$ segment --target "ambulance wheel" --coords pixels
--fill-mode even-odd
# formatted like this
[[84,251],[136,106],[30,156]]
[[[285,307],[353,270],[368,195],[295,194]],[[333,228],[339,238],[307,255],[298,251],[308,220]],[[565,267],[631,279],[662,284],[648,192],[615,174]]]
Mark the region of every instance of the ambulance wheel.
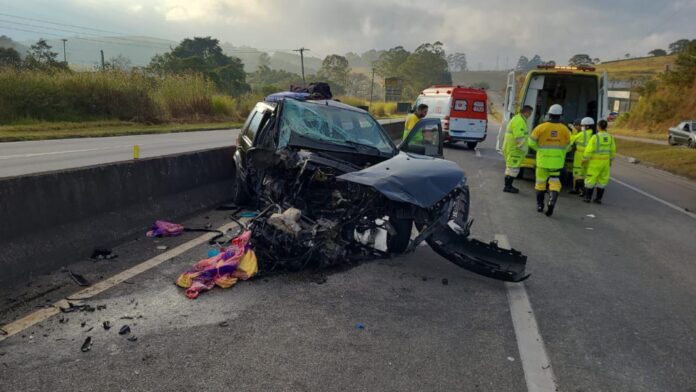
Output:
[[472,150],[475,149],[478,143],[479,142],[467,142],[467,147]]

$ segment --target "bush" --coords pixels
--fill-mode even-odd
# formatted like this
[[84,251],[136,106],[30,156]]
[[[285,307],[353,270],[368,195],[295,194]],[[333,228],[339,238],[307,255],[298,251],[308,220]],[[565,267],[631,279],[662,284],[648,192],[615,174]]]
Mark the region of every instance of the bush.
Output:
[[180,75],[170,75],[158,81],[156,90],[153,95],[159,104],[166,110],[169,117],[174,119],[195,118],[199,116],[211,115],[213,113],[212,98],[214,87],[212,83],[199,74],[182,74]]

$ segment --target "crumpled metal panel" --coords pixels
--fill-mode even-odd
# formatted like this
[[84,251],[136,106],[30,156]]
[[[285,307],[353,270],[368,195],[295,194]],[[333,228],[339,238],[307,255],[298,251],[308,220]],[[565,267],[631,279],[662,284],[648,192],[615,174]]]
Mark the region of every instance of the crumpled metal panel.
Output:
[[401,152],[393,158],[362,170],[341,175],[338,179],[372,187],[393,201],[408,203],[424,208],[429,208],[448,194],[464,179],[464,172],[456,163],[445,160]]

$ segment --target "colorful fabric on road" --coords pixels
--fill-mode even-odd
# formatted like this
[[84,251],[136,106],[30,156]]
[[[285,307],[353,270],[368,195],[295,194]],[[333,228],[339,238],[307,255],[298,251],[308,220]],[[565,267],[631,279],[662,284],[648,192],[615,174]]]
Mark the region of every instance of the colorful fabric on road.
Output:
[[179,276],[176,282],[178,286],[187,289],[185,293],[188,298],[193,299],[197,298],[200,292],[210,290],[216,285],[222,288],[228,288],[236,284],[238,280],[246,280],[254,276],[258,271],[258,264],[256,255],[249,243],[251,232],[247,230],[232,240],[231,246],[222,249],[217,255],[199,261],[190,269]]
[[168,237],[177,236],[181,234],[184,230],[184,226],[179,224],[169,222],[160,220],[156,220],[151,230],[146,233],[147,237]]

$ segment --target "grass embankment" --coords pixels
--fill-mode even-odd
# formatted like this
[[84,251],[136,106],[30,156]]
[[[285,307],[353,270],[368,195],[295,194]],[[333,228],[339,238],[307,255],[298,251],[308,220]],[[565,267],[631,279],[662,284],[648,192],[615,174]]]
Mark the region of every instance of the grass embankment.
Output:
[[610,80],[648,80],[665,71],[669,67],[671,68],[674,64],[676,59],[676,55],[671,55],[667,56],[661,56],[622,60],[598,64],[594,67],[599,71],[607,71]]
[[369,106],[370,112],[374,117],[382,119],[401,117],[405,116],[405,114],[397,114],[396,111],[397,104],[395,102],[373,101],[371,105],[370,105],[368,100],[346,96],[339,96],[335,98],[345,104],[357,107],[360,106]]
[[674,146],[649,144],[645,143],[616,139],[617,148],[618,154],[637,158],[641,163],[652,166],[680,175],[696,180],[696,149],[691,149],[684,147],[678,147]]
[[667,141],[667,132],[661,133],[651,132],[644,130],[639,130],[620,127],[610,123],[609,131],[610,133],[623,136],[637,137],[642,138],[654,140]]

